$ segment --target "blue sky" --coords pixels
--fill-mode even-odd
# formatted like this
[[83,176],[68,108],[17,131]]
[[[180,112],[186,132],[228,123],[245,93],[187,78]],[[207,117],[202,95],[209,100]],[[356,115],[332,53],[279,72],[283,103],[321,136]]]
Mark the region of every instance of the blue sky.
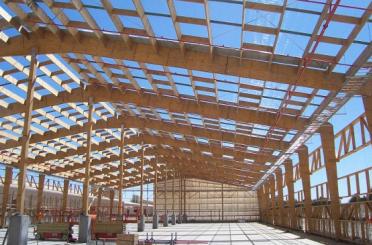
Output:
[[[277,38],[273,35],[246,31],[242,32],[241,27],[243,12],[241,1],[237,0],[230,3],[215,0],[208,2],[211,25],[211,37],[213,45],[235,48],[240,48],[242,39],[244,43],[272,46],[276,40],[277,43],[274,54],[302,57],[305,48],[319,16],[310,13],[306,14],[297,12],[296,9],[301,9],[318,12],[322,10],[323,4],[312,3],[296,0],[289,0],[287,4],[287,10],[284,15],[280,33]],[[165,0],[141,0],[143,6],[156,37],[173,40],[177,38]],[[371,21],[363,26],[355,41],[345,53],[337,66],[332,71],[344,73],[348,70],[350,66],[371,40]],[[340,110],[330,121],[334,125],[336,133],[358,116],[362,114],[364,110],[360,97],[355,97]],[[364,150],[342,160],[338,165],[338,172],[340,176],[371,166],[371,145]],[[280,16],[276,13],[249,9],[244,9],[245,24],[270,28],[278,28]],[[221,101],[230,102],[237,102],[238,83],[239,79],[235,77],[217,74],[219,81],[217,86],[220,91],[217,96]],[[112,33],[116,32],[115,27],[106,12],[102,10],[100,0],[82,0],[88,10],[95,19],[100,29]],[[176,15],[204,19],[206,18],[206,12],[202,4],[191,3],[175,0]],[[339,7],[335,13],[356,17],[360,17],[370,1],[366,0],[342,0],[340,4],[345,7]],[[351,32],[354,25],[332,21],[325,32],[326,36],[346,39]],[[173,75],[178,91],[184,95],[194,95],[189,81],[182,76],[187,70],[175,67],[170,67],[171,72],[178,73],[178,75]],[[206,26],[192,24],[180,23],[182,35],[191,35],[208,38],[208,30]],[[325,55],[336,55],[340,49],[341,45],[320,43],[315,53]],[[121,20],[128,28],[145,29],[139,17],[120,16]],[[132,74],[137,77],[137,81],[142,88],[151,88],[143,73],[137,69],[131,69]],[[111,0],[112,4],[118,8],[130,10],[136,9],[131,1]],[[64,9],[63,13],[72,21],[84,21],[78,11]],[[312,185],[325,181],[325,172],[323,168],[312,176]],[[279,106],[280,102],[270,99],[264,99],[260,105],[265,107],[275,109]],[[316,135],[307,142],[310,151],[320,145],[319,135]],[[21,97],[25,94],[19,89],[6,84],[6,80],[0,79],[1,86],[7,87]],[[58,25],[62,24],[58,19],[45,5],[39,5]],[[266,89],[264,94],[272,97],[283,98],[284,95],[279,92]],[[234,130],[236,122],[222,120],[221,124],[228,130]],[[269,3],[276,5],[282,5],[284,0],[254,0],[253,2]],[[262,81],[240,79],[240,82],[256,85],[263,83]],[[193,75],[199,75],[203,77],[211,77],[212,73],[193,71]],[[200,124],[201,120],[197,115],[192,115],[190,120],[196,125]],[[314,103],[321,102],[321,95],[326,95],[328,91],[319,91]],[[139,66],[136,62],[124,61],[125,65],[133,67]],[[302,116],[309,116],[315,108],[309,107]],[[11,36],[18,35],[15,31],[11,29],[3,32]],[[271,83],[273,87],[287,89],[286,85]],[[159,110],[163,119],[169,117],[168,112]],[[0,6],[11,13],[7,6],[1,1]],[[28,63],[22,58],[16,57],[23,65]],[[297,87],[297,91],[305,91],[309,88]],[[301,188],[300,182],[295,184],[296,191]],[[147,64],[149,68],[158,69],[156,65]],[[200,82],[195,85],[207,87],[205,83]],[[22,8],[27,12],[31,11],[24,4]],[[62,87],[54,86],[55,90],[60,91]],[[339,192],[344,192],[344,188],[341,184]],[[103,60],[108,63],[113,62],[108,58]],[[297,158],[293,155],[293,162],[297,163]],[[73,89],[76,84],[71,83],[69,86]],[[16,79],[25,79],[20,74]],[[7,69],[3,63],[0,69]],[[126,197],[130,199],[131,194],[126,193]],[[257,134],[264,130],[256,129]],[[134,192],[138,192],[138,188],[133,188]],[[63,119],[67,123],[71,123],[67,119]],[[42,61],[45,56],[39,56]],[[256,94],[251,89],[250,94]],[[48,92],[40,90],[41,94]],[[227,84],[224,79],[231,82]],[[318,0],[321,3],[326,1]],[[86,109],[85,105],[80,106]],[[158,79],[162,79],[159,75]]]

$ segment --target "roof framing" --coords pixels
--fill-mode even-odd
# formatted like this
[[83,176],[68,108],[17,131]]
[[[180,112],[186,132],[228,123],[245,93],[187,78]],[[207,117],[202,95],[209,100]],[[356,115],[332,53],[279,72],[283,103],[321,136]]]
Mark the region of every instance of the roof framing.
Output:
[[[371,43],[356,38],[366,23],[370,22],[371,2],[359,17],[333,13],[326,3],[320,11],[297,8],[287,4],[279,5],[242,1],[211,0],[211,2],[242,6],[242,23],[216,20],[211,14],[209,3],[203,0],[187,0],[190,4],[203,10],[204,18],[179,15],[176,1],[166,1],[169,13],[150,12],[141,0],[133,0],[133,9],[121,8],[106,0],[96,5],[90,5],[78,0],[63,2],[48,0],[36,0],[26,4],[20,0],[5,0],[11,12],[0,6],[0,66],[0,79],[5,82],[0,89],[0,141],[1,159],[15,166],[19,164],[25,106],[25,99],[21,96],[27,89],[27,80],[30,70],[30,53],[36,49],[40,61],[37,65],[37,76],[35,88],[29,152],[31,169],[80,181],[84,177],[82,160],[86,151],[88,109],[86,105],[89,100],[94,101],[92,149],[92,184],[117,187],[119,182],[117,178],[120,142],[120,128],[125,129],[125,157],[124,186],[137,185],[140,180],[139,147],[147,145],[145,179],[150,182],[154,175],[154,165],[160,165],[159,173],[170,167],[186,176],[209,180],[217,179],[222,182],[254,188],[264,181],[281,163],[301,145],[354,94],[372,95],[369,59],[372,53]],[[222,25],[241,28],[240,48],[215,45],[212,25]],[[275,53],[282,34],[295,35],[308,38],[302,57]],[[312,32],[295,31],[283,28],[285,14],[290,12],[318,16]],[[157,36],[151,17],[169,18],[175,30],[176,40]],[[247,11],[273,13],[279,16],[278,26],[268,26],[247,22]],[[365,48],[343,74],[334,72],[344,55],[352,45],[361,45]],[[332,21],[352,26],[351,32],[344,38],[323,34],[324,21]],[[112,31],[104,30],[92,14],[91,9],[105,12],[116,30]],[[341,47],[335,55],[311,52],[315,42]],[[244,38],[254,33],[273,36],[273,45],[251,43]],[[206,29],[205,37],[183,33],[183,24],[197,25]],[[192,95],[181,94],[178,87],[183,86],[182,79],[188,79]],[[134,27],[122,20],[122,16],[137,18],[142,28]],[[81,20],[73,20],[64,10],[77,11],[81,16]],[[279,109],[264,107],[264,99],[280,104]],[[220,93],[227,93],[237,97],[236,101],[221,100]],[[269,91],[289,95],[283,98],[270,95]],[[367,67],[366,76],[353,77]],[[305,110],[314,106],[314,112],[305,116]],[[7,30],[14,30],[18,35],[8,35]],[[148,89],[141,84],[144,79],[149,83]],[[180,73],[173,68],[185,70]],[[249,83],[241,82],[248,79]]]

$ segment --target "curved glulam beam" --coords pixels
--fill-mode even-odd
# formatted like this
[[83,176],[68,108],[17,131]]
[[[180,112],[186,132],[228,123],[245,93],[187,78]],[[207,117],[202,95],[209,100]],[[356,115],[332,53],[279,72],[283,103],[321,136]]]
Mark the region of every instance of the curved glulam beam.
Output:
[[[143,142],[147,144],[157,145],[161,144],[168,145],[175,148],[187,148],[194,152],[211,152],[215,156],[222,157],[222,155],[226,155],[233,156],[235,160],[241,161],[245,159],[243,158],[251,159],[258,163],[273,162],[277,159],[274,156],[270,155],[250,153],[250,152],[237,151],[231,148],[227,148],[216,145],[212,145],[200,144],[177,140],[156,136],[146,135],[138,139],[134,137],[126,140],[126,144],[141,144],[143,140]],[[51,161],[61,159],[78,155],[83,155],[85,147],[84,146],[76,149],[70,149],[66,151],[60,151],[55,154],[48,154],[44,157],[38,156],[34,159],[30,159],[29,162],[30,165],[35,164],[42,164]],[[92,145],[92,151],[103,151],[109,148],[113,147],[118,146],[118,140],[113,140],[110,142],[103,142],[98,145]]]
[[155,51],[151,45],[140,43],[133,43],[130,50],[119,35],[103,34],[106,46],[96,37],[94,33],[78,31],[79,38],[78,40],[65,30],[60,30],[64,39],[60,39],[51,32],[40,27],[39,30],[29,34],[28,38],[21,36],[11,38],[8,43],[0,43],[0,56],[29,55],[33,47],[36,48],[39,54],[45,54],[78,53],[119,59],[132,60],[140,62],[170,66],[181,67],[192,70],[197,70],[230,75],[255,79],[296,85],[328,90],[338,91],[341,87],[345,79],[344,75],[334,74],[329,74],[323,71],[307,69],[299,81],[297,71],[299,67],[272,63],[269,68],[268,62],[254,60],[242,59],[233,56],[233,50],[226,50],[227,55],[222,55],[215,52],[212,59],[210,59],[210,54],[206,52],[196,51],[191,49],[184,53],[176,46],[163,44]]
[[[123,123],[126,128],[130,128],[151,129],[173,133],[181,134],[187,136],[193,136],[203,138],[207,138],[211,140],[220,141],[231,142],[244,145],[263,147],[280,150],[285,150],[290,146],[289,142],[274,140],[266,140],[263,138],[253,137],[239,134],[235,134],[231,132],[226,132],[193,126],[187,126],[174,123],[151,119],[145,119],[132,116],[121,116],[117,118],[113,116],[106,121],[102,120],[97,121],[97,123],[93,125],[93,130],[99,130],[113,128],[120,128]],[[43,135],[34,134],[31,136],[30,143],[32,144],[56,139],[81,133],[85,130],[86,126],[74,125],[69,128],[59,128],[56,132],[50,131]],[[12,140],[0,145],[0,150],[4,150],[20,146],[20,142]]]
[[[181,157],[167,156],[162,156],[157,159],[167,166],[167,169],[176,169],[186,174],[187,173],[202,176],[208,176],[213,177],[217,179],[222,178],[230,178],[234,180],[246,181],[248,183],[255,183],[262,174],[248,172],[231,168],[231,169],[218,165],[214,165],[210,163],[207,163],[193,159],[189,159],[182,156]],[[106,175],[102,178],[96,178],[93,181],[94,184],[105,182],[113,182],[115,183],[119,181],[119,176],[109,176],[112,171],[110,169],[106,169],[101,171],[99,170],[92,172],[93,176],[96,175]],[[127,174],[123,177],[135,177],[140,174],[140,164],[137,164],[134,171],[129,174]],[[154,159],[150,160],[146,160],[146,165],[153,165],[155,161]],[[153,172],[153,168],[148,168],[144,171],[149,175]],[[74,176],[76,178],[80,178],[81,174]]]
[[[148,93],[139,93],[132,91],[123,92],[119,89],[111,87],[101,87],[93,85],[89,85],[86,89],[74,89],[70,93],[62,92],[57,96],[51,95],[45,96],[42,100],[34,102],[34,110],[46,107],[67,103],[74,103],[87,102],[91,96],[95,103],[101,102],[122,103],[126,104],[131,103],[141,107],[148,107],[165,109],[171,112],[180,113],[189,113],[198,114],[209,118],[220,119],[227,119],[239,122],[261,124],[291,130],[291,129],[302,130],[304,129],[309,120],[304,118],[285,115],[281,115],[278,119],[276,113],[255,110],[227,105],[218,104],[182,99],[176,97],[160,96]],[[0,117],[8,116],[12,114],[21,113],[24,111],[24,105],[20,104],[13,104],[7,108],[0,110]]]
[[[159,160],[166,158],[178,163],[181,163],[185,161],[191,161],[200,163],[196,168],[197,171],[205,165],[209,166],[210,172],[216,167],[223,167],[229,169],[229,168],[233,171],[240,171],[249,174],[253,176],[261,176],[262,171],[268,170],[268,167],[264,165],[257,165],[241,163],[223,159],[217,159],[211,158],[204,156],[200,153],[187,153],[179,151],[168,149],[158,148],[156,149],[146,150],[146,156],[155,155],[160,156]],[[118,171],[118,168],[114,166],[111,166],[103,170],[92,170],[92,176],[96,175],[109,174]],[[138,157],[142,154],[135,152],[128,154],[133,157]],[[103,160],[101,164],[112,162],[112,157]],[[139,167],[139,164],[130,164],[126,164],[126,169],[129,167]],[[83,174],[76,174],[73,178],[81,178]],[[153,160],[145,160],[153,164]],[[97,160],[94,165],[98,164]],[[115,156],[113,159],[116,159]]]
[[[275,160],[274,156],[262,155],[257,155],[249,153],[240,153],[239,157],[242,156],[248,158],[255,159],[257,164],[253,165],[247,165],[253,170],[258,170],[256,171],[266,169],[262,167],[258,167],[258,164],[262,164],[270,160]],[[76,164],[62,167],[52,167],[48,174],[52,174],[52,175],[70,171],[77,170],[82,168],[82,164]],[[202,151],[210,151],[210,148],[198,145],[194,146],[184,142],[179,142],[186,147],[190,148],[193,154],[195,155],[191,155],[196,158],[199,152],[199,156]],[[118,161],[120,160],[119,156],[114,156],[104,157],[99,160],[97,159],[92,160],[91,166],[96,165],[112,162]],[[176,150],[167,150],[159,148],[156,150],[149,150],[145,152],[150,152],[156,155],[159,151],[165,154],[171,152],[180,152]],[[135,157],[138,155],[133,152],[126,154],[125,158]],[[215,151],[212,150],[211,152],[214,153],[219,150],[220,151],[216,153],[220,153],[226,149],[220,149],[216,147]],[[227,154],[234,154],[234,152],[228,149],[223,153]],[[154,144],[157,142],[164,141],[161,139],[153,138]],[[38,164],[42,164],[43,162],[40,158]],[[142,139],[138,139],[138,143],[142,143]],[[74,156],[78,154],[72,154],[69,156]],[[145,138],[144,142],[149,143]],[[84,154],[83,150],[80,154]],[[167,144],[171,142],[164,142]],[[222,154],[218,157],[221,158]],[[173,147],[179,147],[180,145]],[[206,156],[205,159],[209,159]],[[230,160],[225,162],[231,162]],[[33,164],[37,164],[34,161]],[[235,164],[231,164],[232,166]]]
[[[168,157],[163,157],[165,158],[161,158],[162,163],[166,163],[167,169],[171,168],[181,172],[183,176],[188,177],[201,179],[208,180],[215,182],[223,183],[242,186],[252,185],[256,182],[255,177],[250,176],[243,173],[229,172],[219,168],[214,171],[211,171],[207,168],[196,168],[203,163],[192,161],[185,159],[182,162],[182,159],[177,159],[178,162],[181,161],[181,164],[175,164],[176,160]],[[110,187],[117,186],[119,179],[115,176],[106,176],[102,178],[97,178],[92,181],[96,184],[105,183],[109,183],[104,186]],[[132,176],[133,178],[130,180],[124,180],[127,186],[135,186],[139,181],[139,177],[137,177],[139,174],[139,168],[133,173],[137,174],[135,178],[133,175],[127,175],[126,177]],[[152,168],[146,169],[145,174],[152,179],[146,183],[151,183],[153,179],[154,174],[151,173],[155,170]],[[158,174],[159,178],[165,177],[163,172],[163,175]],[[150,163],[155,161],[153,159],[147,162]]]

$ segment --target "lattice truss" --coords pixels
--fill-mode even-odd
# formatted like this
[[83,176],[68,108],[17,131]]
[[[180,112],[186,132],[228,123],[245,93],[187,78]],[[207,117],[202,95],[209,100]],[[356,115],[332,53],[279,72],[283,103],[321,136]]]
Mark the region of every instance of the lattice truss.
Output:
[[[31,129],[29,168],[49,174],[77,180],[83,179],[86,142],[86,125],[88,114],[88,97],[94,100],[94,129],[92,141],[92,183],[114,187],[118,182],[118,172],[121,124],[125,125],[125,184],[129,186],[138,185],[141,155],[140,146],[145,143],[145,180],[151,182],[154,175],[154,166],[158,164],[160,175],[164,177],[165,168],[175,170],[185,176],[250,187],[257,183],[277,163],[279,158],[288,155],[296,142],[312,124],[314,117],[327,107],[342,89],[347,77],[367,74],[370,66],[371,44],[365,33],[370,23],[371,3],[366,2],[365,6],[342,6],[332,14],[333,1],[320,1],[314,4],[303,1],[229,1],[177,0],[159,1],[157,8],[144,0],[123,1],[115,0],[87,1],[75,0],[69,1],[37,0],[31,1],[9,0],[0,4],[0,116],[0,146],[2,162],[18,166],[21,149],[24,110],[32,48],[36,48],[38,65]],[[309,18],[311,30],[295,30],[288,24],[294,16]],[[241,16],[239,23],[213,11],[217,6],[233,9]],[[222,27],[234,31],[238,43],[225,43],[223,38],[214,38]],[[285,51],[290,38],[300,40],[303,49],[300,53]],[[342,60],[356,49],[358,54],[347,64]],[[370,84],[364,85],[356,93],[371,93]],[[345,27],[342,36],[335,30]],[[167,28],[171,30],[166,36],[161,30]],[[326,32],[321,32],[329,19]]]

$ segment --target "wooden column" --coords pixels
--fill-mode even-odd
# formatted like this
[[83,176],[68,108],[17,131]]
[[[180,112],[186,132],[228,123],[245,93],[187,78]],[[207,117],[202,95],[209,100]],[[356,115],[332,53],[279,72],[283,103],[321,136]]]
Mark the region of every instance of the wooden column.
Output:
[[141,161],[140,178],[140,183],[141,181],[140,190],[140,215],[142,218],[143,212],[143,188],[144,172],[144,153],[145,155],[144,145],[142,141],[142,150]]
[[224,186],[222,182],[221,187],[221,218],[223,222],[224,219]]
[[265,214],[265,221],[266,223],[270,223],[270,200],[269,195],[270,191],[268,183],[266,182],[264,185],[264,196],[266,205]]
[[370,138],[372,138],[372,96],[365,96],[364,95],[363,100],[365,111],[366,116],[369,130],[370,134]]
[[329,195],[331,203],[331,217],[334,225],[335,231],[335,239],[339,238],[341,234],[340,217],[340,204],[338,187],[337,168],[337,163],[335,151],[335,144],[333,128],[332,124],[326,123],[319,130],[321,138],[322,145],[324,158],[327,177],[327,182]]
[[293,168],[292,161],[289,159],[285,161],[285,177],[288,193],[288,200],[289,216],[290,220],[289,224],[289,228],[296,229],[297,229],[296,222],[295,206],[294,195],[294,187],[293,172]]
[[100,214],[100,210],[102,201],[102,191],[103,193],[102,187],[99,187],[98,191],[97,204],[97,209],[96,211],[98,216]]
[[263,202],[262,211],[262,222],[265,223],[266,223],[266,218],[267,204],[266,193],[266,189],[265,184],[263,184],[261,185],[262,191],[262,204]]
[[86,157],[84,165],[85,165],[85,174],[83,188],[82,209],[82,211],[84,215],[88,215],[89,209],[88,211],[89,205],[89,195],[90,175],[91,151],[91,142],[93,126],[93,118],[94,106],[92,98],[89,98],[88,107],[88,112],[87,133],[87,138],[86,153]]
[[68,179],[64,179],[63,198],[62,196],[62,211],[66,211],[67,209],[68,194],[69,188],[69,181]]
[[118,197],[118,215],[122,215],[123,207],[123,200],[122,196],[123,188],[124,166],[124,141],[125,137],[124,133],[125,133],[124,129],[124,125],[121,125],[121,131],[120,150],[120,155],[119,174],[119,178]]
[[156,162],[154,168],[154,179],[153,194],[154,210],[155,212],[157,209],[157,193],[158,177],[158,159],[156,156]]
[[175,206],[175,185],[174,180],[175,182],[175,176],[173,171],[172,186],[172,211],[174,215],[175,211],[174,213]]
[[183,212],[183,189],[182,180],[183,178],[181,174],[180,173],[179,184],[179,199],[180,197],[179,206],[179,210],[180,216]]
[[276,208],[275,191],[275,179],[273,175],[272,175],[269,182],[270,184],[271,203],[271,211],[272,219],[271,221],[273,225],[277,225],[276,214]]
[[21,153],[20,158],[18,179],[17,202],[16,209],[19,214],[24,214],[25,204],[26,179],[26,174],[28,162],[28,152],[30,140],[30,129],[32,118],[33,105],[34,97],[34,92],[36,77],[37,62],[36,57],[36,52],[33,48],[31,58],[30,69],[28,79],[27,96],[25,102],[25,109],[23,129],[21,141],[22,142],[21,147]]
[[186,203],[186,177],[184,177],[183,182],[183,194],[184,204],[184,208],[183,208],[185,216],[187,214]]
[[281,167],[278,167],[275,172],[276,178],[276,186],[278,193],[278,199],[277,197],[278,203],[278,222],[280,226],[284,226],[284,214],[283,195],[283,180],[282,171]]
[[110,197],[109,212],[110,217],[109,220],[111,220],[113,216],[114,203],[115,193],[115,191],[113,189],[110,189],[110,194],[109,199]]
[[8,166],[7,165],[5,172],[5,177],[3,189],[3,195],[1,215],[2,219],[1,220],[1,226],[2,228],[5,227],[6,221],[7,209],[7,205],[9,201],[10,185],[11,187],[13,175],[13,171],[12,167]]
[[164,189],[164,213],[167,213],[167,190],[168,172],[166,168],[165,172],[165,176]]
[[41,210],[41,209],[43,202],[43,195],[45,179],[45,175],[40,173],[39,178],[37,190],[37,200],[36,209],[37,215]]
[[309,164],[309,157],[308,150],[307,146],[303,146],[298,150],[299,162],[299,166],[300,174],[302,182],[304,197],[305,219],[305,231],[307,232],[311,232],[312,230],[312,222],[311,218],[312,216],[312,210],[311,189],[310,175]]
[[264,208],[263,193],[263,187],[262,185],[258,188],[257,192],[257,196],[259,207],[259,209],[260,221],[263,222],[263,212]]

